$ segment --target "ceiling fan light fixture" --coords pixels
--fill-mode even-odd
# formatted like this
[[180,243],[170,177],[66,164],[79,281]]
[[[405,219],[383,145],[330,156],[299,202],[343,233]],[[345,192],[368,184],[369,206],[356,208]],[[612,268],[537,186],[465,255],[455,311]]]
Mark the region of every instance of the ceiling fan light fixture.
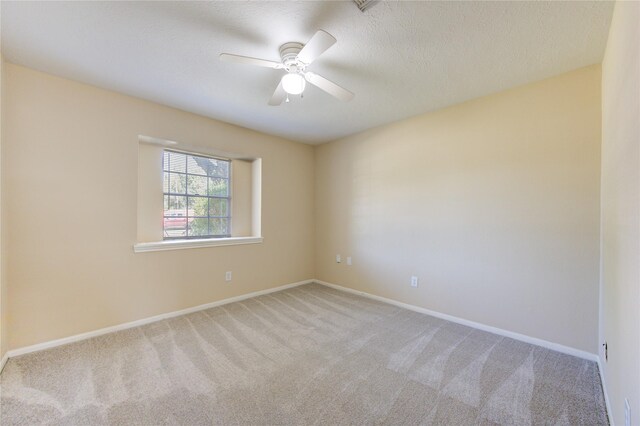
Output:
[[287,94],[296,95],[300,94],[304,91],[306,84],[305,78],[301,74],[295,73],[288,73],[282,77],[281,84],[282,82],[282,87]]
[[289,95],[298,95],[302,98],[307,82],[334,97],[345,102],[349,101],[354,97],[353,93],[325,78],[312,72],[307,71],[306,68],[328,49],[336,43],[335,37],[323,30],[318,30],[306,44],[295,42],[287,42],[280,46],[280,62],[226,53],[220,53],[220,60],[269,68],[286,71],[269,100],[267,105],[276,106],[289,101]]

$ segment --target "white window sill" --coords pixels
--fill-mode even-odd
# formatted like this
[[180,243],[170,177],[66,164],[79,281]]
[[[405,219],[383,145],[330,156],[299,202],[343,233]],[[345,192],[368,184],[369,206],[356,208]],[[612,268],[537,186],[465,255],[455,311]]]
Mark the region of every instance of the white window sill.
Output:
[[263,237],[231,237],[229,238],[202,239],[180,240],[167,240],[156,242],[136,243],[133,247],[135,253],[172,250],[211,247],[233,245],[254,244],[263,243]]

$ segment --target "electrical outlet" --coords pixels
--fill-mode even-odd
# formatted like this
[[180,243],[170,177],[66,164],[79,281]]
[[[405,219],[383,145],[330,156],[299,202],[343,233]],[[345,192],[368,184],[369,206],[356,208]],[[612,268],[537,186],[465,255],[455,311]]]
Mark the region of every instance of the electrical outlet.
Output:
[[417,288],[418,286],[418,277],[416,276],[412,276],[411,279],[411,287]]
[[232,279],[232,271],[227,271],[225,274],[225,281],[230,282]]
[[346,264],[347,262],[347,265],[351,266],[352,264],[352,259],[351,257],[347,257]]
[[342,255],[338,254],[336,256],[336,263],[341,263],[341,256]]
[[631,426],[631,410],[629,401],[626,397],[625,399],[624,407],[625,421],[625,426]]

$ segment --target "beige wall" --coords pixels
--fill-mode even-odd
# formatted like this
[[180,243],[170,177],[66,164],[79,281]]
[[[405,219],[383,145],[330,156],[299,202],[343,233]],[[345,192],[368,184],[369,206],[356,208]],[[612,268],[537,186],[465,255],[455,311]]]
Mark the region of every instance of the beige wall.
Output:
[[[597,354],[599,243],[600,95],[600,66],[592,66],[557,77],[358,134],[317,148],[316,156],[316,274],[318,279]],[[335,263],[335,254],[353,257],[353,266]],[[409,285],[412,274],[420,277],[419,289]]]
[[248,236],[252,236],[251,221],[252,223],[252,161],[238,160],[233,160],[232,163],[232,214],[232,236],[236,237]]
[[[313,277],[594,353],[598,327],[600,68],[592,67],[352,136],[314,148],[144,101],[7,64],[5,68],[5,131],[2,174],[4,191],[6,253],[11,323],[9,345],[12,349]],[[131,251],[139,230],[137,215],[138,137],[141,133],[263,160],[252,167],[252,176],[262,175],[262,191],[252,194],[251,205],[261,207],[263,244],[135,254]],[[334,263],[336,253],[353,257],[354,266]],[[418,290],[408,286],[411,274],[421,277]],[[226,270],[235,271],[233,284],[223,282]]]
[[604,362],[604,353],[600,351],[606,386],[610,400],[614,423],[624,425],[624,399],[628,397],[631,407],[633,425],[640,424],[640,82],[640,2],[616,2],[607,46],[602,68],[602,211],[602,251],[600,339],[608,342],[609,351],[608,362]]
[[4,76],[3,72],[4,64],[4,59],[0,52],[0,360],[8,350],[8,310],[7,299],[8,289],[6,275],[4,245],[2,237],[2,232],[4,220],[4,206],[2,186],[3,185],[2,172],[2,152],[4,149],[3,136],[3,110],[2,105],[4,102],[4,95],[3,91],[4,81]]
[[[288,141],[137,99],[51,76],[10,64],[5,64],[5,133],[3,159],[4,203],[8,224],[4,236],[7,243],[10,323],[10,344],[12,349],[293,282],[313,278],[314,198],[314,153],[312,147]],[[134,254],[132,248],[137,236],[137,154],[139,134],[174,140],[262,159],[262,244],[233,246]],[[224,271],[233,270],[233,283],[224,282]]]
[[163,190],[163,172],[162,168],[163,156],[163,149],[161,146],[144,143],[140,143],[138,149],[137,198],[137,237],[136,242],[155,242],[163,240],[163,211],[164,207],[162,194]]

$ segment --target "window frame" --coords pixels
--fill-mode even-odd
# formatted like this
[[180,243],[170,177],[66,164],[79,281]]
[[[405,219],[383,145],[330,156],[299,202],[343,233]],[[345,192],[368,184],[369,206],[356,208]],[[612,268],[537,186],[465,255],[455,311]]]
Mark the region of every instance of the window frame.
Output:
[[[232,169],[233,161],[229,158],[225,158],[207,154],[166,147],[163,148],[162,165],[162,170],[163,188],[162,192],[163,200],[162,227],[163,241],[170,242],[174,242],[194,240],[214,240],[227,239],[232,236],[232,220],[233,216],[232,207],[232,178],[233,174]],[[166,236],[165,221],[167,218],[173,216],[166,216],[164,206],[164,197],[185,197],[185,208],[186,216],[181,216],[186,218],[187,223],[185,227],[186,236]],[[228,163],[228,177],[213,176],[194,173],[189,173],[188,168],[188,160],[189,156],[207,159],[211,159]],[[212,219],[227,219],[227,234],[189,235],[189,218],[194,219],[207,219],[208,231],[211,229],[210,223]],[[177,174],[185,177],[185,193],[170,192],[170,182],[167,188],[167,193],[164,189],[164,179],[167,174]],[[195,194],[189,194],[188,184],[189,180],[189,176],[207,177],[207,195]],[[185,172],[178,172],[170,170],[170,166],[165,166],[165,161],[166,153],[173,153],[185,155]],[[189,198],[207,198],[207,216],[189,216]],[[209,187],[211,178],[223,179],[227,181],[227,196],[209,195]],[[220,199],[227,200],[227,216],[211,216],[211,210],[210,206],[211,200]]]

